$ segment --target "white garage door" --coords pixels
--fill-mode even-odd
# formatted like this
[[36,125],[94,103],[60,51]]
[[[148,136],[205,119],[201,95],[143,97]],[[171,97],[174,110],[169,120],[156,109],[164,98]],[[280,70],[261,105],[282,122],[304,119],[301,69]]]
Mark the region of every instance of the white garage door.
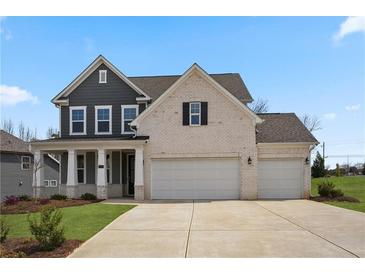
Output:
[[223,159],[215,158],[203,159],[178,159],[156,160],[152,160],[152,199],[239,199],[240,187],[240,169],[238,159]]
[[264,199],[289,199],[302,198],[303,180],[303,161],[295,159],[296,160],[259,160],[258,169],[258,197]]

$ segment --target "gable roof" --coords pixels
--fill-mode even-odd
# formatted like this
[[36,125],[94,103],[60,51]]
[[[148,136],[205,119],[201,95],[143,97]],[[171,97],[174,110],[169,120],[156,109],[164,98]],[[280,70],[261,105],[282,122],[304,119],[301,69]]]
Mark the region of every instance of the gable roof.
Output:
[[256,143],[297,143],[299,142],[304,143],[312,143],[317,144],[318,142],[316,138],[309,131],[295,114],[296,113],[267,113],[263,114],[258,114],[258,116],[262,118],[264,121],[256,126]]
[[30,153],[28,143],[27,143],[13,135],[3,130],[0,130],[0,151],[5,152],[13,152]]
[[54,104],[60,103],[65,101],[66,97],[88,77],[91,73],[95,71],[96,68],[102,64],[104,64],[119,77],[133,89],[139,94],[144,97],[145,100],[149,100],[151,99],[148,95],[132,82],[131,82],[127,76],[126,76],[103,56],[99,55],[88,67],[84,70],[67,86],[58,94],[51,100]]
[[240,109],[247,113],[251,118],[255,120],[256,123],[259,123],[263,120],[259,117],[251,110],[247,106],[241,102],[221,85],[202,69],[198,64],[195,63],[180,77],[160,96],[144,111],[134,120],[131,123],[132,126],[138,126],[138,123],[148,115],[165,100],[172,91],[176,88],[186,79],[194,72],[196,71],[204,78],[212,84],[218,90],[229,100],[233,103],[237,105]]
[[[150,76],[128,77],[129,79],[144,91],[154,100],[161,96],[164,92],[178,80],[182,75],[169,75],[165,76]],[[241,77],[239,73],[224,73],[220,74],[209,74],[211,77],[238,99],[243,102],[252,102],[253,100],[248,90]]]

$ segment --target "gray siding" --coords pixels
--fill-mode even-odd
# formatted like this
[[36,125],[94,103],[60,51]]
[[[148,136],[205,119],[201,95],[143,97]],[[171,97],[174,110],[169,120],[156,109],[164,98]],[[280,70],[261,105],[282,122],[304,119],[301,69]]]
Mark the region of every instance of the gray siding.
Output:
[[120,184],[120,152],[118,151],[113,151],[112,154],[112,184]]
[[[115,137],[117,136],[121,136],[121,105],[132,104],[137,104],[136,97],[140,97],[140,95],[103,64],[102,64],[69,95],[69,105],[72,106],[87,106],[87,135],[80,135],[79,138],[88,137],[95,137],[95,106],[98,105],[112,105],[112,135],[96,135],[101,138],[111,136]],[[62,106],[61,109],[61,133],[63,138],[69,137],[69,106]],[[99,84],[99,69],[107,70],[107,83],[103,84]]]
[[59,164],[52,159],[47,155],[44,155],[44,180],[57,180],[58,184],[59,182]]
[[1,201],[7,196],[15,195],[16,196],[25,194],[31,196],[32,196],[33,192],[32,185],[32,178],[33,174],[32,170],[21,170],[21,154],[7,153],[0,153],[0,173],[1,171],[0,177],[1,185],[0,183]]
[[96,182],[95,183],[96,163],[95,152],[87,152],[86,155],[86,183],[89,184],[95,184]]

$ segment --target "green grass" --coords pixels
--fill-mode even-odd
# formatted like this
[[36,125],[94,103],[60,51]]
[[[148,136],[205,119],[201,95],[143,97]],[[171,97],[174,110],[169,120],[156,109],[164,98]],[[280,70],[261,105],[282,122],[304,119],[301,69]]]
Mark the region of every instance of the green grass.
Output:
[[360,203],[342,202],[325,202],[327,203],[336,206],[349,209],[358,211],[365,212],[365,176],[348,176],[344,177],[340,177],[320,178],[316,178],[312,179],[312,184],[311,191],[313,196],[318,196],[318,191],[317,187],[320,182],[327,181],[331,182],[334,184],[344,192],[345,196],[351,196],[356,198],[360,200]]
[[[87,205],[63,208],[59,209],[63,212],[63,223],[65,230],[65,235],[66,239],[71,239],[86,240],[95,234],[116,218],[134,207],[133,205],[113,205],[96,203]],[[27,214],[13,214],[11,215],[1,215],[1,218],[4,218],[9,225],[10,229],[8,237],[10,238],[19,237],[30,237],[31,235],[28,229]],[[39,216],[39,213],[32,213],[31,215]]]

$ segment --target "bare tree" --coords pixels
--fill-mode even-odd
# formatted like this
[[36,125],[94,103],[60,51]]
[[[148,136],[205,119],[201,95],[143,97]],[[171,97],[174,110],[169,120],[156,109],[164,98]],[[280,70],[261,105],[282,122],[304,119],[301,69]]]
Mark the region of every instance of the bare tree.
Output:
[[50,127],[47,129],[47,138],[53,138],[58,136],[58,130],[56,128]]
[[23,122],[21,120],[18,126],[18,137],[23,140],[26,141],[25,138],[25,126]]
[[[40,169],[44,167],[44,166],[41,159],[36,159],[34,156],[33,161],[33,174],[34,182],[37,182],[37,173]],[[33,187],[33,197],[39,197],[39,193],[37,192],[37,188]],[[39,156],[43,157],[42,155]]]
[[268,102],[267,100],[261,99],[259,97],[259,99],[253,102],[250,106],[251,110],[256,113],[267,113],[269,109]]
[[320,120],[315,116],[311,116],[307,114],[304,114],[301,118],[301,120],[307,129],[311,132],[316,131],[322,129]]
[[11,119],[7,119],[9,120],[3,120],[2,123],[1,128],[6,132],[11,133],[9,134],[14,134],[14,125]]

